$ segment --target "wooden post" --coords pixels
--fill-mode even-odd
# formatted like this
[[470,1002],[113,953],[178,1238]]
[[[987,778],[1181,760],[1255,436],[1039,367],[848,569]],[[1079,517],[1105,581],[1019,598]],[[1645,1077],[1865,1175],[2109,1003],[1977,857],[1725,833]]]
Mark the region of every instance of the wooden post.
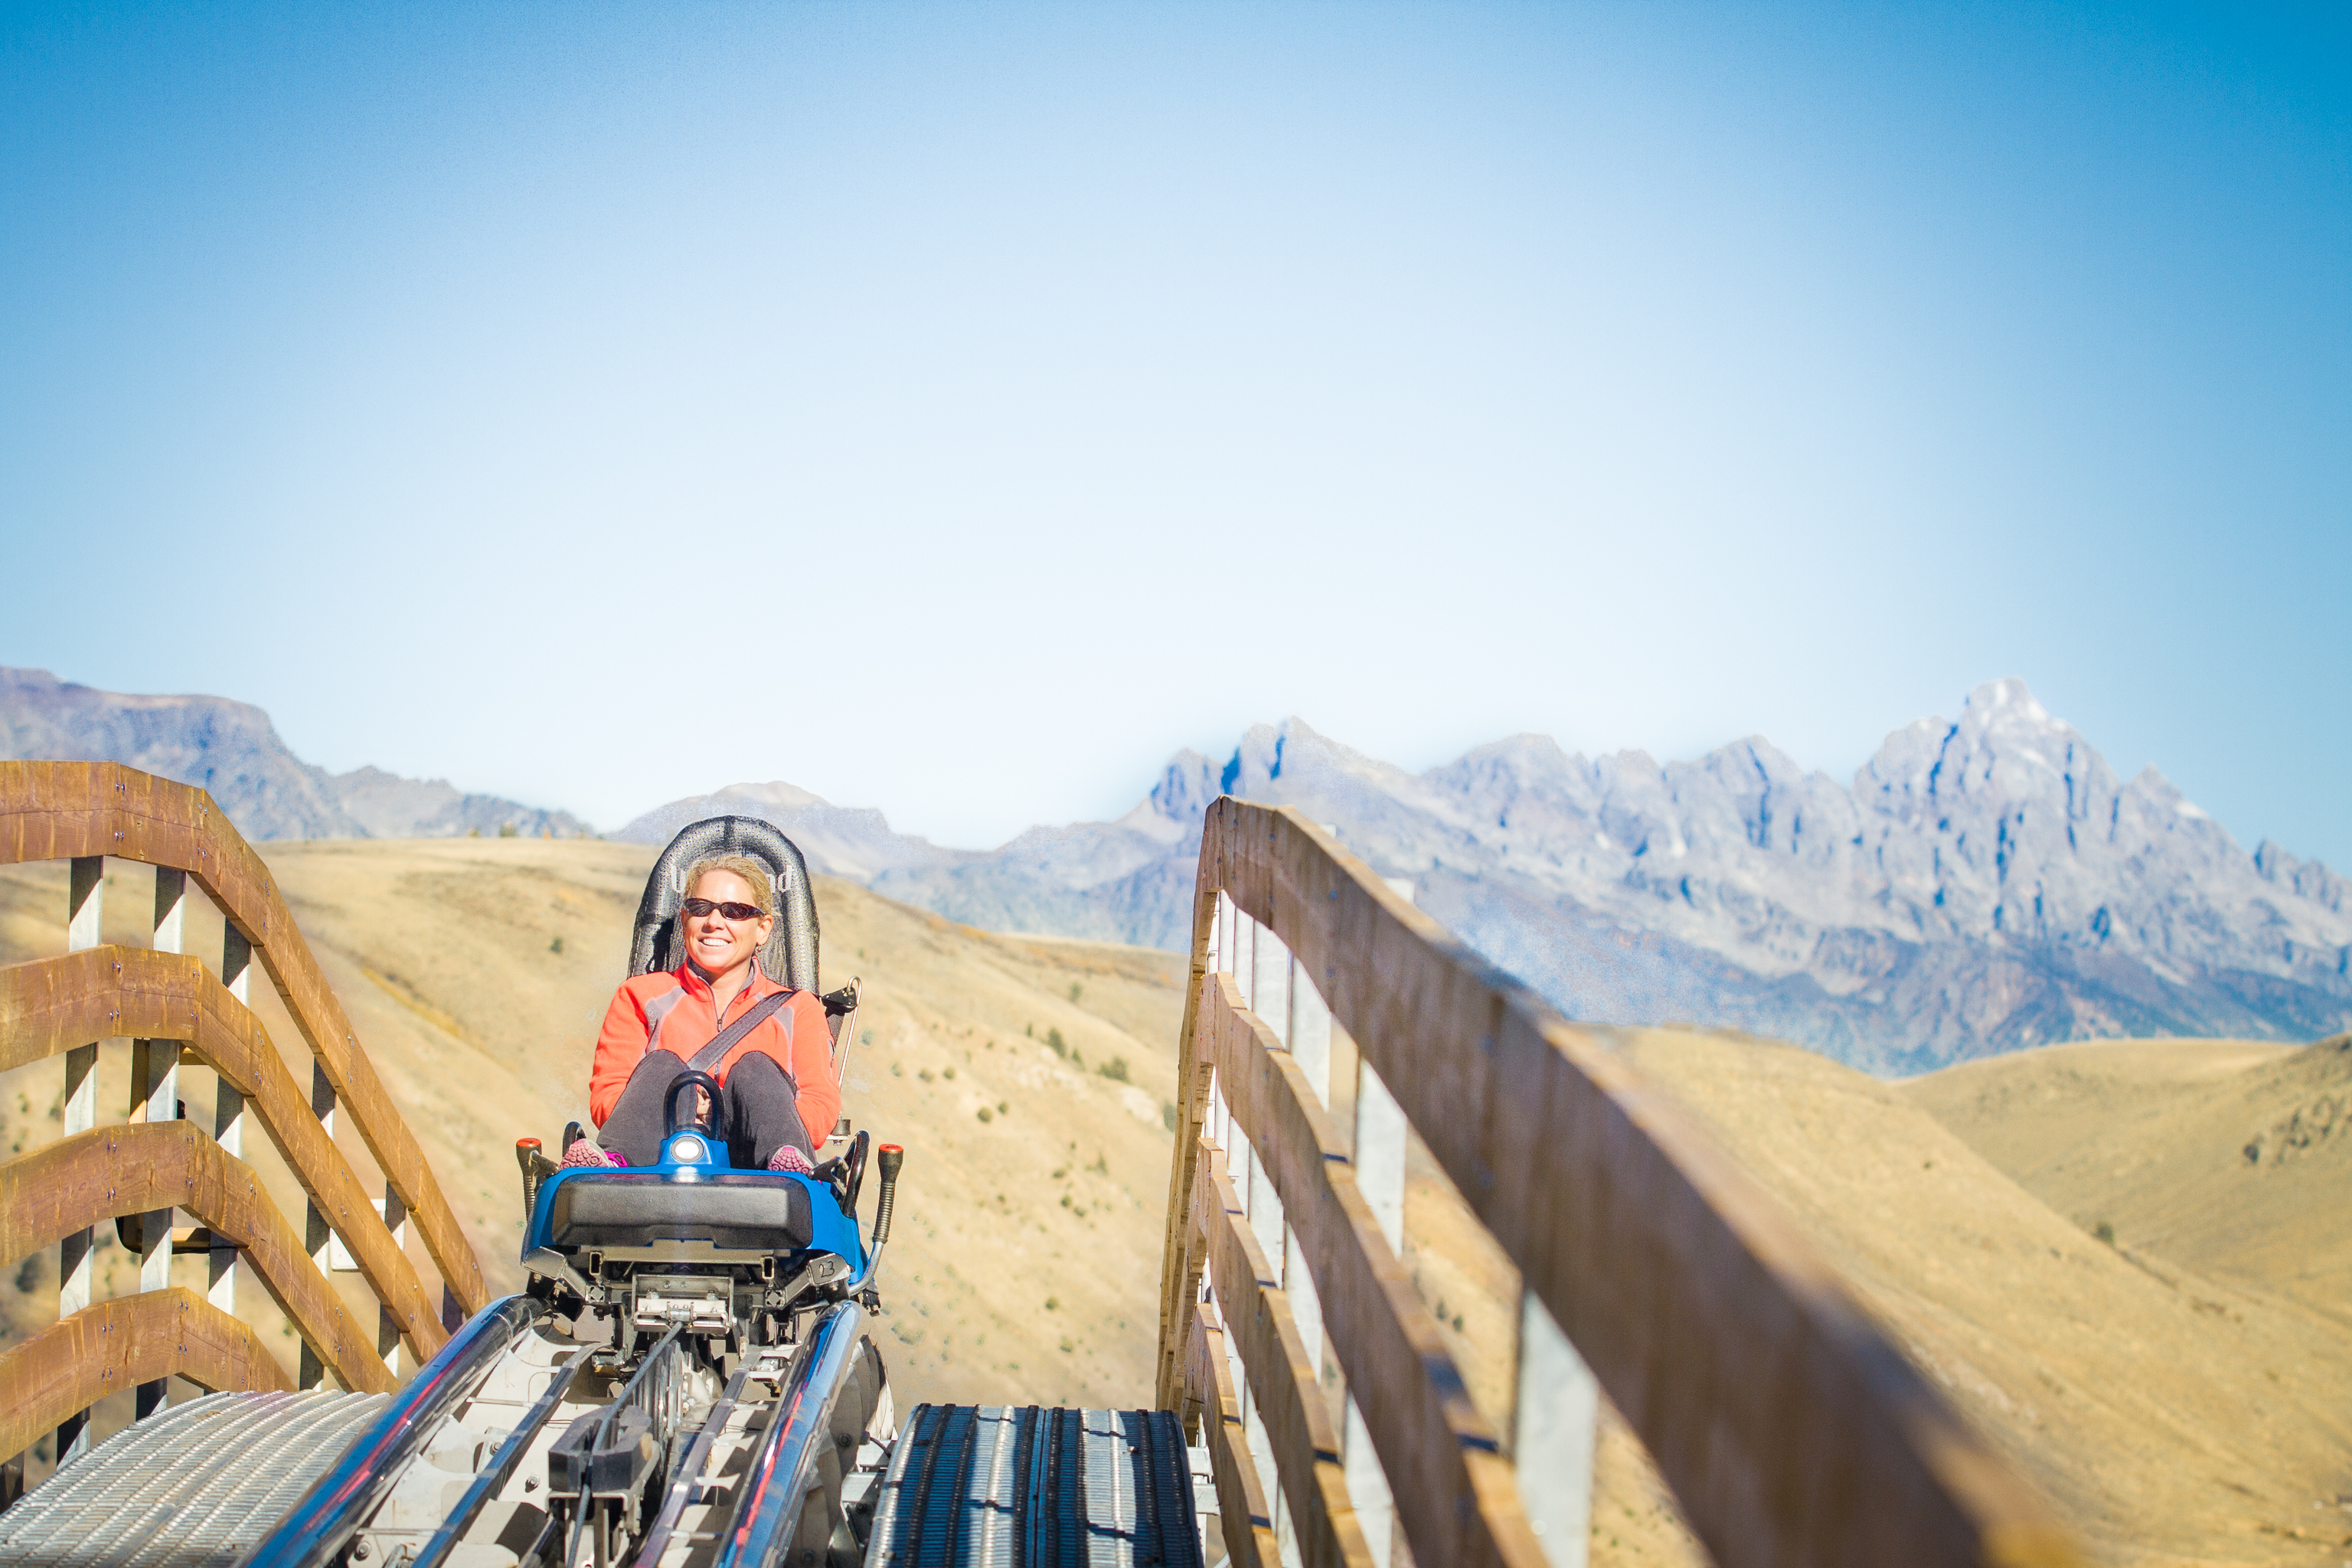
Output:
[[[100,945],[102,934],[104,857],[74,857],[69,870],[68,950],[71,952]],[[67,1137],[95,1127],[97,1042],[71,1048],[67,1055],[62,1131]],[[59,1320],[88,1308],[91,1300],[91,1255],[95,1240],[94,1230],[85,1229],[60,1241]],[[60,1468],[88,1450],[87,1411],[61,1422],[56,1436],[56,1465]]]
[[[134,1040],[130,1112],[132,1119],[157,1124],[178,1119],[178,1066],[182,1047],[176,1040]],[[159,866],[155,870],[152,947],[155,952],[178,952],[184,950],[186,901],[184,872]],[[166,1208],[141,1215],[141,1291],[160,1291],[171,1288],[173,1209]],[[155,1380],[137,1386],[133,1418],[142,1420],[164,1406],[169,1380]]]
[[[401,1334],[398,1321],[389,1308],[379,1303],[378,1351],[389,1371],[397,1378]],[[387,1181],[384,1187],[383,1208],[385,1220],[395,1245],[404,1255],[408,1238],[407,1211],[394,1184]]]
[[[1353,1041],[1331,1016],[1318,989],[1308,986],[1306,991],[1321,1017],[1326,1100],[1333,1131],[1353,1163],[1359,1057]],[[1346,1444],[1351,1393],[1345,1371],[1335,1351],[1328,1346],[1323,1370],[1324,1388],[1335,1423]],[[1301,1064],[1312,1081],[1313,1070],[1303,1057]],[[1311,1032],[1302,1026],[1302,1034],[1311,1036]]]
[[[1216,1335],[1228,1360],[1239,1421],[1242,1454],[1255,1473],[1265,1495],[1273,1501],[1273,1534],[1286,1546],[1290,1545],[1290,1523],[1277,1480],[1269,1437],[1250,1385],[1239,1339],[1229,1332]],[[1211,973],[1230,973],[1244,996],[1254,994],[1259,972],[1259,945],[1272,937],[1221,892],[1217,899],[1217,918],[1213,929]],[[1258,1215],[1269,1206],[1256,1202],[1257,1192],[1267,1185],[1260,1177],[1254,1151],[1231,1115],[1213,1071],[1211,1077],[1211,1109],[1206,1131],[1223,1153],[1228,1174],[1238,1194],[1243,1213],[1256,1226]],[[1225,1303],[1213,1287],[1206,1291],[1217,1324],[1225,1325]],[[1278,1562],[1293,1554],[1286,1552],[1277,1553]],[[1279,1255],[1278,1220],[1275,1252]]]
[[[332,1279],[332,1228],[314,1198],[307,1205],[305,1245],[320,1276]],[[331,1142],[333,1138],[336,1100],[334,1089],[322,1065],[313,1061],[310,1105]],[[313,1349],[305,1342],[301,1352],[297,1386],[306,1390],[320,1386],[326,1373]]]
[[[1318,1100],[1328,1109],[1332,1044],[1330,1014],[1315,985],[1293,956],[1288,986],[1289,1019],[1285,1039]],[[1285,1289],[1292,1293],[1301,1332],[1317,1369],[1320,1386],[1328,1393],[1338,1387],[1337,1369],[1326,1352],[1327,1334],[1316,1289],[1295,1237],[1288,1241],[1285,1264]],[[1341,1412],[1334,1407],[1335,1426]]]
[[[231,1317],[236,1315],[239,1250],[215,1236],[208,1255],[208,1300]],[[245,1105],[241,1091],[215,1074],[215,1136],[225,1152],[241,1158]],[[252,951],[250,943],[233,923],[225,921],[220,975],[227,991],[241,1003],[248,1002]]]
[[1290,1300],[1299,1333],[1310,1365],[1316,1372],[1318,1390],[1327,1386],[1329,1375],[1326,1356],[1327,1332],[1318,1295],[1297,1236],[1285,1225],[1285,1256],[1281,1266],[1283,1289]]
[[1282,1036],[1322,1103],[1328,1109],[1331,1103],[1332,1070],[1332,1021],[1330,1012],[1312,979],[1294,957],[1289,984],[1290,1014],[1287,1027]]
[[[1268,1008],[1263,1015],[1271,1031],[1301,1063],[1319,1099],[1328,1097],[1328,1011],[1289,951],[1270,930],[1263,934],[1265,942],[1279,955],[1278,974],[1269,973],[1260,989]],[[1286,1215],[1281,1223],[1280,1283],[1291,1304],[1295,1320],[1320,1396],[1327,1384],[1326,1352],[1328,1337],[1319,1298],[1298,1239]],[[1271,1181],[1266,1183],[1269,1196],[1276,1191]]]
[[1344,1469],[1349,1494],[1370,1553],[1381,1568],[1395,1568],[1402,1543],[1395,1534],[1393,1500],[1385,1475],[1375,1454],[1367,1425],[1351,1393],[1346,1400],[1346,1423],[1342,1439]]
[[1402,1246],[1406,1143],[1409,1128],[1405,1112],[1367,1060],[1359,1059],[1354,1158],[1358,1183],[1392,1249],[1402,1258],[1404,1250]]
[[[1407,1120],[1402,1110],[1370,1065],[1358,1057],[1353,1157],[1358,1184],[1392,1251],[1402,1258]],[[1343,1440],[1345,1467],[1350,1496],[1370,1552],[1382,1568],[1399,1568],[1411,1555],[1396,1528],[1393,1496],[1352,1391],[1348,1400],[1348,1422]]]
[[1294,964],[1288,949],[1273,931],[1254,923],[1254,974],[1250,993],[1250,1009],[1266,1023],[1278,1040],[1287,1048],[1290,1015],[1290,988]]
[[1514,1454],[1522,1503],[1552,1568],[1586,1568],[1598,1412],[1598,1386],[1594,1376],[1536,1293],[1522,1289]]

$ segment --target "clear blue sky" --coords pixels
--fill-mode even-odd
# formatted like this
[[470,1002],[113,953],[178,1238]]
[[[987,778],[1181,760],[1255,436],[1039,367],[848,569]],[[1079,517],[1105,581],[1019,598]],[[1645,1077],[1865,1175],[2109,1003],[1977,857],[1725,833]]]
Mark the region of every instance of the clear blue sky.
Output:
[[123,690],[209,690],[263,703],[306,757],[448,777],[616,823],[656,801],[740,778],[784,778],[956,844],[1124,809],[1178,745],[1223,752],[1244,724],[1286,714],[1412,767],[1516,730],[1684,756],[1751,731],[1843,776],[1894,727],[2015,675],[2128,771],[2153,761],[2236,832],[2351,866],[2352,47],[2343,13],[2046,6],[381,5],[0,9],[0,659]]

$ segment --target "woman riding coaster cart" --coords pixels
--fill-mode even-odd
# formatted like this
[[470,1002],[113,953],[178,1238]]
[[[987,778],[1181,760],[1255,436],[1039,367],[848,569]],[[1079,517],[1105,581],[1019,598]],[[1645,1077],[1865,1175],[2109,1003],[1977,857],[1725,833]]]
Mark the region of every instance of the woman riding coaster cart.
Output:
[[817,995],[779,984],[761,970],[757,956],[776,928],[779,905],[768,868],[751,855],[719,854],[698,858],[687,875],[676,949],[685,956],[675,969],[632,976],[618,987],[599,1033],[590,1083],[590,1115],[600,1130],[602,1150],[583,1138],[564,1152],[565,1167],[650,1164],[658,1159],[665,1129],[665,1104],[674,1080],[691,1070],[707,1073],[720,1085],[716,1122],[735,1167],[808,1173],[816,1149],[809,1129],[833,1130],[842,1100],[834,1079],[827,1014]]

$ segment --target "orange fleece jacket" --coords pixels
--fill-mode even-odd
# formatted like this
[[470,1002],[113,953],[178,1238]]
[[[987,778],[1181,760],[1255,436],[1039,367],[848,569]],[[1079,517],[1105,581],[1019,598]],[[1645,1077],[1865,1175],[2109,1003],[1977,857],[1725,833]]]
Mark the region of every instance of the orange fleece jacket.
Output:
[[[646,1051],[658,1048],[688,1060],[724,1027],[717,1016],[711,988],[687,963],[676,970],[632,977],[618,987],[600,1031],[591,1073],[590,1107],[593,1121],[601,1129]],[[803,990],[731,1047],[711,1073],[722,1085],[733,1065],[750,1051],[771,1056],[792,1075],[797,1092],[797,1110],[814,1142],[821,1146],[835,1127],[843,1098],[833,1074],[829,1029],[822,1002]],[[727,1009],[730,1022],[765,997],[785,989],[761,972],[755,961],[751,980]]]

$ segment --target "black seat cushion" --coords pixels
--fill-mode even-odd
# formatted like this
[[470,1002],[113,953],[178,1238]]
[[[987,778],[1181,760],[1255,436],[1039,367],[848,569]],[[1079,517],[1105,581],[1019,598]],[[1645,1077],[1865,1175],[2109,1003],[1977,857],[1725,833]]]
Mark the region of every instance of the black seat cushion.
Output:
[[602,1247],[643,1247],[671,1240],[702,1240],[722,1249],[780,1252],[808,1247],[814,1233],[808,1189],[789,1178],[753,1172],[717,1173],[698,1182],[667,1181],[655,1174],[616,1171],[573,1177],[555,1185],[550,1218],[550,1242],[559,1251]]

